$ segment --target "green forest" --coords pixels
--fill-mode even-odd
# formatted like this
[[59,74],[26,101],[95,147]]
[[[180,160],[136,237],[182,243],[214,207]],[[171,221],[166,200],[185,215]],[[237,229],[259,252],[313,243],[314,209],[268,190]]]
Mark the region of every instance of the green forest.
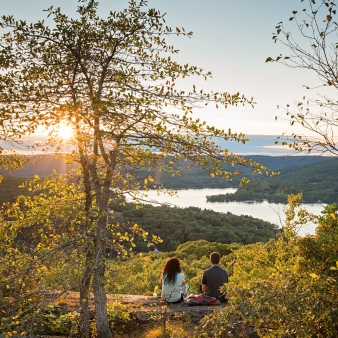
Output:
[[[179,245],[190,241],[194,241],[203,239],[212,242],[217,242],[227,244],[235,243],[244,244],[248,244],[261,241],[265,242],[274,237],[281,231],[277,226],[265,221],[248,216],[239,216],[229,213],[221,213],[210,210],[202,210],[196,207],[182,208],[163,206],[156,207],[149,205],[144,205],[136,208],[135,205],[129,204],[123,207],[114,208],[113,220],[122,224],[133,224],[137,223],[142,229],[163,239],[163,242],[155,246],[161,251],[174,251]],[[150,250],[143,241],[137,241],[135,250],[146,252]]]
[[[300,159],[297,165],[286,166],[280,168],[279,175],[272,177],[268,179],[263,177],[252,177],[250,183],[245,188],[240,186],[234,194],[227,193],[227,194],[212,195],[207,197],[207,202],[244,201],[261,201],[266,200],[272,203],[287,203],[288,194],[295,194],[302,193],[304,203],[333,203],[338,201],[338,183],[335,179],[335,174],[338,170],[338,162],[334,159],[312,158],[313,162],[309,163]],[[270,161],[273,166],[273,159]],[[287,158],[284,162],[288,162]]]

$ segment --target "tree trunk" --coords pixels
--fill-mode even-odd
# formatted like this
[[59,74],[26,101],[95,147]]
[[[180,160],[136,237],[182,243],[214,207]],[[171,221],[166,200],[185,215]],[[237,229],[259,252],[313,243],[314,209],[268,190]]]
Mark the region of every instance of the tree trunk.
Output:
[[[90,337],[90,322],[89,303],[90,287],[93,274],[94,262],[93,249],[94,243],[89,241],[86,245],[85,272],[81,281],[80,292],[80,310],[79,329],[79,333],[81,337]],[[83,181],[85,194],[86,198],[85,203],[86,221],[85,225],[83,229],[83,236],[86,232],[91,223],[90,209],[91,209],[93,197],[92,196],[90,184],[90,173],[88,169],[86,159],[82,151],[80,151],[81,159],[81,163],[83,170]]]
[[107,306],[107,300],[105,288],[105,254],[105,246],[107,235],[107,220],[106,216],[102,216],[98,221],[97,226],[97,238],[95,242],[95,267],[93,281],[93,287],[95,306],[96,316],[96,320],[97,338],[112,338],[112,335],[108,319]]
[[92,252],[88,247],[86,257],[86,266],[85,270],[84,275],[81,281],[80,292],[80,308],[79,331],[79,335],[82,337],[90,337],[90,321],[89,304],[90,284],[92,276],[93,262],[93,257]]
[[97,338],[112,338],[112,335],[108,319],[107,306],[107,299],[103,281],[104,277],[105,267],[103,262],[95,270],[93,284],[95,304],[96,316],[96,320]]

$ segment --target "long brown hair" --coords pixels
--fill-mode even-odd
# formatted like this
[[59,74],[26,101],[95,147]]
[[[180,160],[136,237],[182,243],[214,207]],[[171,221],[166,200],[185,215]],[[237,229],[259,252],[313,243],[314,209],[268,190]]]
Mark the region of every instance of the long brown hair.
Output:
[[168,259],[167,259],[163,266],[160,280],[162,283],[162,279],[165,278],[164,282],[168,283],[169,284],[174,284],[176,280],[176,274],[182,272],[181,262],[177,257],[173,257]]

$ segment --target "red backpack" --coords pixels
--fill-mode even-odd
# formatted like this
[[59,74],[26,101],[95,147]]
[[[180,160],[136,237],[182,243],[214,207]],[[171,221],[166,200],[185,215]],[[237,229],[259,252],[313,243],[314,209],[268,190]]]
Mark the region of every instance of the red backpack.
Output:
[[185,304],[190,305],[217,305],[221,303],[214,297],[209,296],[202,294],[196,295],[192,294],[188,296],[185,302]]

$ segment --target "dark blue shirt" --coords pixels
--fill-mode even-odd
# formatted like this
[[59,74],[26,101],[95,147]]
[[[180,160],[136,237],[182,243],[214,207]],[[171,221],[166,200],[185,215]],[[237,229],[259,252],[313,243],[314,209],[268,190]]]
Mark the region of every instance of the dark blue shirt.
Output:
[[219,288],[224,285],[223,284],[228,282],[228,275],[227,271],[219,266],[212,266],[212,267],[204,271],[202,279],[202,284],[206,284],[207,286],[206,291],[206,295],[217,298],[221,295],[220,289]]

